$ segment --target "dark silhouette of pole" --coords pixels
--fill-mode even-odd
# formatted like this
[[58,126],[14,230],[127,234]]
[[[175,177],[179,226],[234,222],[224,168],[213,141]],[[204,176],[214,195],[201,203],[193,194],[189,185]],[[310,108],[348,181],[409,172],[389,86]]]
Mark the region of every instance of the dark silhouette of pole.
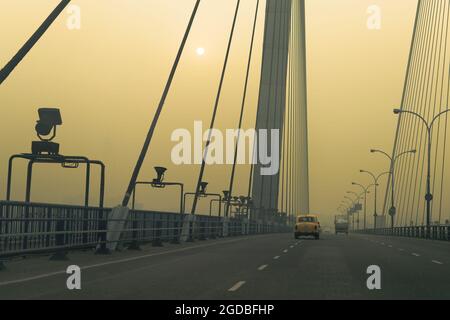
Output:
[[[359,194],[358,194],[355,192],[351,191],[347,191],[347,194],[352,194],[357,196],[358,197],[354,200],[349,197],[344,197],[352,201],[352,208],[355,209],[355,207],[357,203],[359,204],[363,193]],[[353,212],[352,217],[353,220],[352,225],[352,229],[354,232],[355,228],[354,222],[355,216],[355,212]],[[357,221],[359,225],[359,213],[358,214],[358,221]],[[355,210],[356,211],[358,210]],[[359,209],[358,211],[359,212]]]
[[[401,153],[394,157],[391,156],[384,151],[375,149],[371,149],[371,153],[380,153],[387,157],[390,160],[391,164],[391,172],[387,172],[384,174],[390,174],[391,186],[391,207],[389,211],[389,215],[391,216],[391,228],[395,227],[394,226],[394,218],[396,213],[395,200],[395,193],[394,189],[395,185],[395,165],[398,159],[402,156],[409,154],[414,154],[418,151],[414,150],[409,150]],[[375,221],[377,216],[376,205],[375,207]],[[375,224],[374,229],[376,229],[376,225]]]
[[[375,186],[375,190],[376,188],[376,185],[374,184],[372,184],[366,187],[361,184],[354,182],[352,182],[352,185],[355,185],[360,187],[363,189],[364,193],[364,230],[366,230],[366,225],[367,207],[367,195],[369,192],[369,188],[373,186]],[[375,199],[376,197],[376,190],[375,191]]]
[[[352,202],[351,203],[351,204],[347,211],[348,220],[349,226],[351,222],[352,230],[354,230],[354,214],[353,210],[355,205],[355,201],[349,197],[344,197]],[[352,216],[352,223],[350,220],[350,213]]]
[[383,175],[390,174],[390,172],[386,172],[382,173],[377,176],[371,172],[369,171],[364,170],[360,170],[361,173],[366,173],[370,175],[373,178],[375,191],[374,208],[374,230],[376,230],[376,220],[378,215],[377,212],[377,187],[379,186],[378,182],[379,180]]
[[62,0],[54,10],[50,14],[47,18],[29,39],[19,50],[13,57],[5,66],[4,68],[0,70],[0,85],[3,83],[17,66],[25,57],[28,53],[45,33],[47,30],[70,2],[72,0]]
[[158,121],[161,114],[167,97],[169,92],[183,52],[188,38],[200,4],[201,0],[197,0],[195,5],[186,30],[180,46],[174,63],[159,104],[150,127],[146,138],[140,154],[136,164],[122,203],[124,207],[128,205],[131,195],[135,187],[136,182],[141,168],[146,156]]
[[419,118],[423,123],[426,126],[428,139],[427,154],[428,155],[427,160],[427,176],[426,189],[427,189],[425,197],[426,203],[426,210],[427,238],[430,238],[431,214],[431,204],[433,197],[431,190],[431,165],[432,143],[432,130],[436,120],[446,113],[450,112],[450,109],[447,109],[441,112],[434,117],[430,123],[423,117],[419,114],[415,112],[411,111],[398,109],[394,109],[394,114],[400,114],[404,113],[412,115]]

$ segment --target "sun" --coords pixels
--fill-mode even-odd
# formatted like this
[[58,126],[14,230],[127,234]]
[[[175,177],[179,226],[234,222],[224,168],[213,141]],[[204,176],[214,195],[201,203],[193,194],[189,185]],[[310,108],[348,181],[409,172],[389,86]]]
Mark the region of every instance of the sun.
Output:
[[196,49],[196,52],[198,56],[203,56],[205,53],[205,49],[202,47],[200,47]]

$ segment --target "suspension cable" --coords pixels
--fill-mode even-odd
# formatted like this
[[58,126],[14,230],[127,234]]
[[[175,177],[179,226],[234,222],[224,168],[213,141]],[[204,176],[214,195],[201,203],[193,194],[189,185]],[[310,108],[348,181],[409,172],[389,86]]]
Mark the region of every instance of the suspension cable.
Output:
[[0,71],[0,85],[4,82],[17,66],[25,57],[28,53],[45,33],[47,30],[53,23],[70,2],[72,0],[62,0],[57,6],[50,14],[35,32],[6,65]]
[[212,141],[212,131],[214,127],[221,95],[225,76],[227,69],[229,58],[235,30],[238,15],[240,7],[241,0],[237,0],[233,21],[229,38],[223,67],[218,90],[215,103],[214,105],[212,117],[207,140],[205,146],[205,148],[200,171],[197,183],[195,195],[191,212],[191,214],[195,214],[196,209],[201,186],[205,169],[206,163],[206,158],[208,155],[209,144],[210,145]]
[[[409,56],[405,79],[405,86],[409,79],[409,75],[412,57],[413,50],[415,42],[415,35],[417,28],[418,16],[421,6],[422,0],[418,0],[416,15],[415,24],[412,37],[411,48]],[[397,122],[397,126],[394,140],[394,144],[393,148],[392,157],[394,160],[396,152],[401,122],[401,114]],[[386,212],[387,200],[389,189],[387,187],[385,197],[383,214]],[[392,173],[394,169],[393,161],[391,161],[391,171],[390,169],[391,174],[389,176],[389,180],[392,179]],[[406,90],[404,90],[401,105],[403,109]]]
[[160,116],[162,112],[173,81],[175,75],[185,47],[187,41],[191,31],[201,0],[197,0],[190,18],[188,25],[181,43],[164,90],[160,101],[156,111],[139,156],[132,175],[127,189],[122,202],[122,206],[127,206],[129,202],[132,193],[135,187],[136,182],[141,168],[149,149],[152,138]]
[[236,165],[237,158],[239,149],[240,137],[246,101],[247,95],[248,85],[251,66],[253,51],[255,35],[257,23],[258,15],[260,0],[256,0],[256,6],[251,39],[248,60],[245,80],[241,108],[238,127],[238,132],[234,154],[232,170],[229,185],[229,196],[227,200],[226,205],[225,216],[228,217],[229,213],[231,197],[233,193],[234,181]]

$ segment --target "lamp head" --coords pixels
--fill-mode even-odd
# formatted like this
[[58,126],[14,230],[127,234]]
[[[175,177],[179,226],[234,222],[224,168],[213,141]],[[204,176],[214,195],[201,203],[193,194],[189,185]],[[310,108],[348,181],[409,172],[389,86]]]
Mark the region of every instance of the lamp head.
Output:
[[402,112],[401,109],[396,108],[396,109],[393,110],[394,114],[398,115],[399,114]]
[[156,170],[157,177],[152,181],[155,183],[162,183],[164,179],[164,175],[167,170],[165,167],[161,167],[157,166],[158,167],[154,167],[155,172]]
[[222,191],[224,196],[224,200],[227,201],[228,201],[230,194],[229,190],[226,190]]
[[203,195],[207,194],[206,193],[206,187],[207,189],[208,182],[201,182],[200,185],[200,189],[199,193]]

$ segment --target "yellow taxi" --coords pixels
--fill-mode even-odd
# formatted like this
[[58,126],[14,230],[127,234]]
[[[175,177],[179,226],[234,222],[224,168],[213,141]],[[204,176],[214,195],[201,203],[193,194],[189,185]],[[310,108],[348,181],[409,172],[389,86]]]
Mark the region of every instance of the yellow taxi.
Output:
[[321,228],[319,220],[317,215],[313,215],[309,214],[310,215],[302,215],[298,217],[296,222],[294,234],[295,234],[295,238],[297,239],[302,236],[313,236],[317,240],[320,238]]

